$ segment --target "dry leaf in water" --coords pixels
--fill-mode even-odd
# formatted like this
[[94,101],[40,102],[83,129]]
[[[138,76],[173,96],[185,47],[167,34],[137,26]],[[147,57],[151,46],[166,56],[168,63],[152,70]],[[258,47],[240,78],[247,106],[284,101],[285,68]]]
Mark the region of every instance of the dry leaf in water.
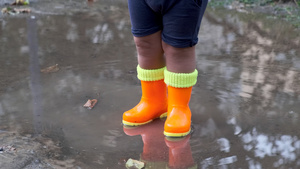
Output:
[[57,72],[59,69],[58,64],[51,66],[41,70],[42,73],[50,73]]
[[88,99],[88,100],[84,105],[83,107],[90,109],[91,109],[96,105],[97,101],[97,99],[91,99],[93,100]]

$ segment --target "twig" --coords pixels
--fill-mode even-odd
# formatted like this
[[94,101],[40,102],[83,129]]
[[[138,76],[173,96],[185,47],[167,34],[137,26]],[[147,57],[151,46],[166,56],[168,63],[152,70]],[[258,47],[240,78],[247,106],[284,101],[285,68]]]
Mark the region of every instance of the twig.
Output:
[[297,6],[298,8],[299,6],[299,5],[297,1],[298,0],[294,0],[294,1]]

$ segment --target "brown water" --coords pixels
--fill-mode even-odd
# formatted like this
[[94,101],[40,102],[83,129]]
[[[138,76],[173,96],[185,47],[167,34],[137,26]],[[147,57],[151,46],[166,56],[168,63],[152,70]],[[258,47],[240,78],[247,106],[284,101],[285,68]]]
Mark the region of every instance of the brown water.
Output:
[[[190,105],[192,112],[193,134],[181,140],[171,141],[163,138],[163,120],[157,120],[147,125],[137,128],[122,129],[122,113],[136,104],[141,96],[140,85],[136,75],[136,51],[130,29],[130,23],[126,3],[121,1],[102,1],[90,4],[79,1],[60,3],[54,1],[32,2],[33,13],[29,16],[0,16],[0,134],[13,132],[22,137],[26,137],[45,148],[43,156],[33,156],[23,165],[5,164],[5,153],[0,154],[0,167],[27,168],[34,162],[38,164],[49,164],[48,168],[125,168],[125,161],[129,158],[146,161],[147,168],[177,168],[252,168],[300,168],[300,48],[299,33],[286,23],[259,15],[238,13],[231,11],[209,9],[204,18],[197,47],[197,67],[199,74],[197,85],[193,89]],[[91,111],[82,107],[88,99],[98,99],[97,105]],[[52,73],[43,73],[39,70],[58,64],[59,70]],[[26,145],[14,143],[19,150],[30,149],[30,144]],[[18,161],[11,155],[10,160]],[[3,137],[1,144],[6,144]],[[48,148],[55,145],[56,149]]]

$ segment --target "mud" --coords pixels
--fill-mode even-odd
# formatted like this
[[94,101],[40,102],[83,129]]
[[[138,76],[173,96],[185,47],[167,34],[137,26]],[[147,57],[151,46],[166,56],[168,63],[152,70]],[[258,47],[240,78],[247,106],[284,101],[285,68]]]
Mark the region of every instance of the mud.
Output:
[[[136,75],[136,52],[130,29],[130,24],[126,2],[101,0],[91,4],[81,1],[33,1],[30,6],[33,11],[30,15],[8,16],[0,15],[0,146],[11,145],[17,149],[12,152],[1,152],[0,157],[0,168],[109,168],[113,169],[124,168],[126,160],[130,158],[147,162],[145,168],[299,168],[300,164],[300,105],[300,68],[299,33],[288,23],[272,19],[260,14],[248,14],[218,9],[207,9],[199,35],[199,43],[196,48],[197,56],[198,81],[193,90],[190,106],[192,112],[193,134],[180,140],[168,140],[162,135],[163,127],[163,119],[138,128],[122,128],[122,113],[136,104],[141,96],[140,85]],[[97,103],[93,109],[89,110],[82,107],[88,99],[98,99]],[[39,71],[57,64],[59,70],[47,73]],[[6,1],[0,1],[2,7]]]

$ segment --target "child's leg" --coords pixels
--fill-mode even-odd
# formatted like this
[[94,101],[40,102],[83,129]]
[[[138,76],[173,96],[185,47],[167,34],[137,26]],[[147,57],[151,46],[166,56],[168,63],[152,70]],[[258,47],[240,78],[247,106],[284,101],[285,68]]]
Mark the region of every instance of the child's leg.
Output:
[[196,67],[195,50],[195,46],[191,47],[179,48],[174,47],[164,42],[162,42],[164,53],[165,51],[165,55],[167,64],[167,69],[172,72],[179,73],[190,73],[194,71]]
[[193,0],[190,1],[182,0],[170,1],[175,3],[163,15],[162,43],[165,54],[167,68],[164,73],[165,77],[165,81],[168,86],[168,111],[167,118],[164,129],[164,135],[172,137],[181,137],[190,133],[191,119],[191,112],[188,104],[190,100],[192,90],[192,86],[196,84],[198,73],[196,69],[195,52],[195,46],[198,41],[198,33],[200,28],[201,22],[208,0],[203,0],[199,1]]
[[142,96],[140,102],[133,108],[123,113],[123,124],[132,126],[136,126],[145,124],[152,121],[153,119],[166,116],[167,108],[167,92],[166,85],[164,82],[164,75],[165,63],[161,43],[160,32],[159,32],[143,37],[134,37],[137,48],[138,54],[138,61],[139,65],[137,69],[138,79],[141,80]]
[[164,67],[165,65],[164,53],[162,47],[161,35],[161,31],[159,31],[155,33],[147,36],[141,37],[134,37],[134,40],[136,45],[138,56],[138,63],[141,68],[146,69],[158,69]]
[[148,5],[145,0],[128,0],[128,4],[133,33],[138,55],[138,66],[137,71],[138,75],[138,79],[141,80],[142,96],[140,102],[133,108],[123,113],[123,124],[133,126],[141,125],[147,123],[151,121],[155,118],[161,117],[166,115],[167,109],[167,97],[166,86],[164,82],[164,77],[165,61],[163,55],[161,40],[161,32],[162,26],[161,17],[151,9]]
[[196,67],[195,60],[195,47],[180,48],[176,48],[164,43],[163,46],[165,52],[167,67],[164,74],[165,76],[165,83],[168,84],[168,111],[167,118],[164,129],[164,134],[169,137],[181,137],[186,135],[190,133],[191,119],[191,112],[189,107],[189,103],[191,95],[192,90],[192,86],[196,84],[198,72],[195,68]]

